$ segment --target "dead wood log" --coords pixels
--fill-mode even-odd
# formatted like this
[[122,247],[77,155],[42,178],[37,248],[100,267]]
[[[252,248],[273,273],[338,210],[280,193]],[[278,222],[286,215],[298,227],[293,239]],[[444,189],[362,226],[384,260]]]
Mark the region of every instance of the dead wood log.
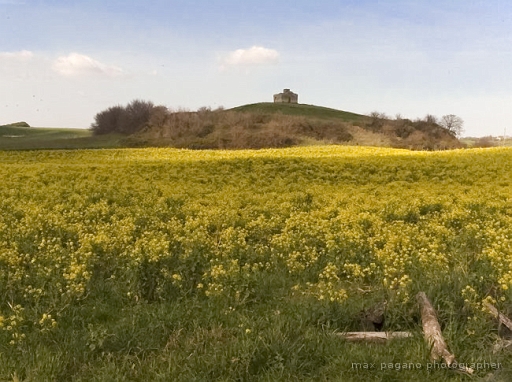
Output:
[[431,353],[431,360],[438,360],[441,358],[449,365],[453,364],[455,357],[447,350],[447,346],[442,335],[441,328],[437,319],[435,311],[424,292],[420,292],[417,296],[417,299],[420,306],[421,312],[422,325],[425,338],[432,346]]
[[498,311],[496,307],[495,307],[491,304],[487,302],[482,303],[484,306],[490,313],[492,315],[497,319],[498,319],[499,323],[503,325],[509,329],[511,332],[512,330],[512,320],[511,320],[506,316],[502,314]]
[[[452,365],[455,361],[455,356],[448,351],[446,343],[442,335],[441,328],[436,316],[436,312],[424,292],[419,292],[416,297],[420,306],[422,323],[424,337],[431,346],[431,359],[436,360],[443,359],[448,366]],[[467,367],[460,369],[457,370],[467,374],[473,374],[473,369]]]
[[377,342],[382,343],[392,339],[407,338],[412,337],[412,333],[408,332],[347,332],[345,333],[335,333],[340,337],[352,342],[360,341],[369,342]]

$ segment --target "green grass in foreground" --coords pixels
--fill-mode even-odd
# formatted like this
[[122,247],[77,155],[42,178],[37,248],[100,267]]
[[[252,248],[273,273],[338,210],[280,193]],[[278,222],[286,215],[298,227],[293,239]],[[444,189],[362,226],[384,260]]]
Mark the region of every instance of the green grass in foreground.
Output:
[[[23,347],[0,352],[0,376],[9,376],[15,372],[20,381],[282,381],[440,381],[469,381],[473,379],[429,362],[429,350],[418,328],[409,328],[416,334],[413,338],[396,341],[387,345],[347,343],[333,335],[333,331],[350,327],[350,321],[357,312],[358,304],[341,308],[333,304],[319,304],[313,301],[288,301],[284,303],[275,299],[234,309],[221,302],[187,299],[174,302],[134,305],[125,303],[121,297],[112,295],[110,290],[97,287],[95,292],[102,295],[78,306],[73,306],[61,313],[59,331],[31,338]],[[467,343],[462,326],[452,320],[444,333],[452,349],[470,359],[506,364],[510,357],[505,355],[482,356],[482,351],[490,345],[490,333],[484,328],[483,335],[489,338],[470,349],[462,349]],[[512,376],[509,371],[488,369],[477,373],[481,377],[492,374],[490,381],[509,381]]]
[[[128,305],[123,297],[112,293],[111,285],[99,283],[92,292],[89,301],[70,307],[60,314],[60,330],[33,337],[22,347],[0,352],[0,376],[7,376],[15,371],[22,381],[265,381],[469,381],[473,379],[429,362],[429,350],[417,325],[406,327],[414,333],[414,338],[396,341],[387,345],[348,343],[336,337],[332,332],[353,328],[353,320],[361,306],[357,303],[347,304],[342,308],[338,305],[305,300],[289,300],[285,302],[275,298],[234,308],[221,301],[210,301],[194,298],[174,302]],[[478,377],[491,376],[487,381],[510,381],[512,374],[503,368],[510,360],[510,354],[482,355],[492,344],[492,334],[487,327],[481,327],[480,342],[470,344],[474,347],[467,350],[468,340],[463,326],[453,316],[443,330],[452,350],[459,354],[463,353],[466,359],[501,363],[502,370],[478,370]],[[277,288],[278,295],[284,292],[280,280],[275,279],[267,287]]]

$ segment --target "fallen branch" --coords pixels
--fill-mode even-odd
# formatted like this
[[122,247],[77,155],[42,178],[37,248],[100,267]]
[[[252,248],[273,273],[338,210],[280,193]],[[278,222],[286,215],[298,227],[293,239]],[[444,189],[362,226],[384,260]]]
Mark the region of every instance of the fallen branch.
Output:
[[496,307],[495,307],[491,304],[487,302],[482,303],[486,309],[496,318],[498,319],[499,323],[500,323],[506,327],[511,331],[512,331],[512,320],[511,320],[506,316],[500,313],[499,312]]
[[408,332],[348,332],[344,333],[335,333],[339,336],[349,341],[353,342],[357,341],[374,342],[385,342],[389,340],[395,339],[406,338],[412,337],[412,333]]
[[[431,346],[431,359],[436,360],[443,359],[448,366],[452,365],[455,361],[455,356],[448,351],[446,343],[442,335],[441,328],[437,319],[435,311],[424,292],[419,292],[416,297],[420,306],[422,323],[424,337]],[[458,370],[468,374],[473,374],[473,369],[466,367]]]

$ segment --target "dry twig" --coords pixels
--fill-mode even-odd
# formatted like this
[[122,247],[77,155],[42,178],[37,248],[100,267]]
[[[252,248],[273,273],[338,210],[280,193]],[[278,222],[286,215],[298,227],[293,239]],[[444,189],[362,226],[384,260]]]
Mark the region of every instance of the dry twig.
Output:
[[385,342],[392,339],[407,338],[412,337],[412,333],[408,332],[347,332],[345,333],[337,333],[337,335],[347,340],[353,342],[357,341],[374,342]]

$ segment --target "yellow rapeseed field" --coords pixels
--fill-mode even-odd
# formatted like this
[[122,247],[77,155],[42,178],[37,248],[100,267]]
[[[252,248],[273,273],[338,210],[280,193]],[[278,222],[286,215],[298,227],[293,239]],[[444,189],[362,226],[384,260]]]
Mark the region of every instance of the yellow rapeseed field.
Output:
[[88,298],[92,286],[98,282],[108,283],[126,298],[127,304],[145,301],[177,300],[192,296],[229,301],[232,307],[254,298],[267,278],[278,274],[289,287],[290,298],[322,300],[341,304],[365,291],[384,293],[392,304],[409,304],[417,291],[426,290],[463,303],[470,316],[479,316],[484,299],[504,308],[512,303],[512,149],[502,148],[428,152],[362,147],[323,146],[255,151],[197,151],[166,149],[140,149],[0,152],[0,340],[16,345],[33,331],[51,331],[59,327],[59,312]]

